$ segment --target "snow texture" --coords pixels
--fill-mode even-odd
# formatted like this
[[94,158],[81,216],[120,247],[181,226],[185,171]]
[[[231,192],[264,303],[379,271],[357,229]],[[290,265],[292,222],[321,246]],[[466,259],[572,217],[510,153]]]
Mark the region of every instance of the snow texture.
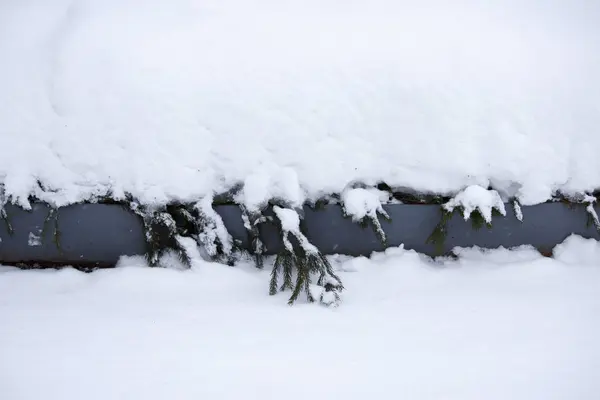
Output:
[[245,183],[244,201],[255,207],[271,197],[284,197],[295,204],[330,193],[340,193],[351,181],[372,185],[382,180],[392,186],[439,193],[456,192],[469,185],[492,186],[502,194],[516,195],[524,205],[546,201],[554,191],[582,192],[600,188],[600,132],[600,40],[600,2],[581,0],[549,3],[543,0],[465,1],[351,0],[204,0],[30,0],[0,1],[0,144],[5,151],[0,160],[0,179],[12,201],[27,207],[29,194],[60,206],[107,193],[117,200],[129,192],[143,204],[192,201]]
[[506,212],[503,201],[497,191],[493,190],[489,190],[477,185],[472,185],[460,192],[443,206],[447,211],[451,212],[457,207],[462,209],[464,219],[467,220],[470,218],[472,212],[479,211],[487,224],[491,223],[493,209],[495,209],[503,215],[506,215]]
[[287,400],[314,398],[324,399],[499,400],[597,400],[600,384],[597,375],[600,365],[600,295],[600,248],[598,243],[571,236],[555,252],[556,259],[542,257],[530,248],[489,250],[467,249],[457,259],[434,262],[411,251],[394,248],[369,258],[332,257],[348,290],[340,308],[329,309],[308,304],[284,305],[280,296],[266,296],[264,292],[270,273],[241,262],[235,269],[202,260],[197,254],[190,271],[145,268],[143,258],[124,258],[118,268],[85,274],[71,269],[35,271],[0,266],[0,392],[5,400],[208,399],[281,399],[282,392]]

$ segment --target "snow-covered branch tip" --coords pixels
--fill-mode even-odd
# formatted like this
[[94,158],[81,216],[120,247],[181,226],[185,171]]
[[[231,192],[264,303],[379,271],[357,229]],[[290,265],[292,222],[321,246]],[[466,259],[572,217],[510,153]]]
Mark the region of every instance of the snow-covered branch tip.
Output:
[[598,215],[594,206],[597,204],[597,198],[594,196],[587,193],[579,193],[577,194],[561,194],[558,198],[561,202],[572,208],[576,207],[578,205],[582,205],[585,207],[587,215],[587,226],[594,226],[599,233],[600,231],[600,220]]
[[262,223],[269,221],[270,217],[265,216],[259,211],[249,211],[244,205],[240,205],[242,213],[242,218],[244,226],[248,235],[248,240],[251,247],[251,253],[254,257],[255,267],[262,270],[264,266],[264,259],[265,247],[260,237],[258,226]]
[[506,212],[504,204],[498,192],[494,190],[489,190],[477,185],[472,185],[460,192],[453,198],[442,206],[447,211],[451,213],[456,209],[461,210],[465,221],[471,219],[474,228],[479,229],[485,224],[491,229],[492,217],[494,215],[506,216]]
[[191,267],[191,259],[185,247],[180,240],[177,224],[172,214],[168,212],[166,208],[156,209],[149,209],[132,200],[129,205],[131,210],[141,218],[144,226],[146,247],[145,257],[149,266],[153,267],[160,266],[161,258],[169,253],[173,253],[185,267]]
[[213,196],[208,196],[194,204],[170,204],[164,207],[156,208],[151,208],[141,205],[132,199],[128,201],[129,208],[142,219],[145,231],[146,251],[146,258],[149,266],[158,266],[162,257],[168,253],[173,253],[185,267],[191,267],[191,258],[189,254],[189,245],[184,244],[182,238],[191,238],[200,247],[205,250],[207,256],[213,260],[233,265],[234,257],[235,243],[225,226],[221,217],[213,208]]
[[[333,270],[332,266],[326,258],[306,237],[300,230],[300,217],[298,213],[291,209],[275,206],[273,210],[279,222],[279,226],[282,236],[283,248],[276,258],[271,275],[269,294],[273,295],[280,291],[291,290],[292,294],[288,302],[291,306],[296,301],[303,291],[306,295],[308,302],[318,301],[327,306],[337,306],[340,301],[340,293],[343,289],[342,282]],[[313,277],[317,277],[316,285],[313,282]],[[294,283],[294,274],[296,278]]]
[[213,196],[207,196],[193,206],[197,214],[195,218],[190,214],[195,221],[196,239],[198,244],[203,247],[210,258],[217,260],[224,257],[228,265],[233,265],[233,256],[234,244],[233,239],[229,233],[221,217],[213,208]]
[[351,217],[353,221],[361,223],[364,226],[370,222],[377,236],[384,246],[387,244],[387,238],[385,233],[378,218],[378,214],[389,221],[390,217],[383,208],[381,201],[382,195],[388,196],[388,194],[377,189],[355,188],[344,190],[341,197],[344,213],[346,216]]
[[62,251],[61,246],[61,232],[59,228],[58,215],[58,210],[55,208],[50,208],[47,215],[44,220],[44,222],[41,233],[41,239],[45,238],[49,229],[52,229],[51,233],[52,235],[53,241],[58,251]]
[[599,233],[600,231],[600,220],[594,206],[597,202],[597,198],[589,194],[585,194],[580,197],[579,196],[569,199],[572,201],[577,202],[584,205],[588,216],[588,223],[587,221],[588,227],[592,225],[596,228]]
[[436,255],[442,255],[447,234],[447,225],[455,212],[461,212],[465,221],[470,219],[473,228],[478,230],[485,225],[491,229],[492,216],[506,216],[506,212],[504,204],[501,199],[499,194],[494,190],[488,190],[480,186],[474,185],[468,187],[459,193],[453,198],[441,206],[441,217],[440,221],[436,226],[426,241],[427,244],[434,244]]
[[513,203],[513,208],[515,216],[516,217],[518,221],[523,222],[523,215],[521,206],[518,200],[514,198]]
[[5,195],[4,185],[0,183],[0,220],[4,221],[7,231],[9,235],[13,235],[14,231],[5,207],[8,201],[7,197]]

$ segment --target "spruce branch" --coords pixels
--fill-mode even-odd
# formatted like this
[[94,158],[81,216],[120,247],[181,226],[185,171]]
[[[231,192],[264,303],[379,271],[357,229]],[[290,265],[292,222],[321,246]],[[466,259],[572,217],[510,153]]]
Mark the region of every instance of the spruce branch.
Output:
[[260,224],[269,221],[268,217],[264,216],[259,212],[250,212],[245,206],[241,205],[240,206],[242,213],[242,217],[246,231],[248,236],[248,240],[251,246],[251,252],[254,258],[256,268],[263,269],[264,265],[264,260],[265,246],[260,238],[260,234],[258,226]]
[[[283,274],[283,282],[279,291],[291,290],[292,293],[288,301],[290,305],[294,304],[304,291],[308,302],[313,302],[317,300],[322,304],[330,306],[339,304],[340,298],[339,293],[344,289],[340,279],[334,272],[333,268],[327,259],[307,238],[304,232],[305,226],[298,213],[294,210],[275,206],[274,211],[277,217],[279,229],[282,235],[283,247],[275,260],[271,276],[270,289],[270,294],[277,293],[278,278]],[[320,287],[318,298],[313,295],[312,285]],[[317,278],[317,284],[313,285],[313,276]],[[293,276],[295,267],[296,278],[294,283]]]
[[435,251],[436,255],[442,255],[444,250],[445,241],[447,236],[447,225],[456,210],[450,211],[443,207],[440,207],[441,215],[440,221],[426,240],[426,244],[433,244],[435,247]]
[[6,227],[7,231],[11,237],[14,233],[14,230],[12,225],[8,214],[5,207],[8,201],[8,200],[5,195],[4,186],[3,184],[0,184],[0,219],[3,220]]

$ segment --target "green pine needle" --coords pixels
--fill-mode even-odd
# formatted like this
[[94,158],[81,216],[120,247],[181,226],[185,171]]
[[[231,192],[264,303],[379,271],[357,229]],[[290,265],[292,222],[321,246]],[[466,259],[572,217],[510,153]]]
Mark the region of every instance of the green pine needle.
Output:
[[441,207],[441,217],[440,221],[436,226],[430,235],[426,240],[426,244],[433,244],[435,247],[435,251],[436,255],[442,255],[444,251],[444,247],[447,234],[447,224],[452,217],[456,209],[452,212],[447,211],[445,208]]

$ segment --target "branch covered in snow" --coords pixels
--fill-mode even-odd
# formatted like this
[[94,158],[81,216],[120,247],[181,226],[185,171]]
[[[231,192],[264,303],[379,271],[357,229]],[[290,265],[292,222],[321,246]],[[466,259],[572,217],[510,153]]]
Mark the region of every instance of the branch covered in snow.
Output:
[[259,212],[253,211],[249,211],[246,206],[240,205],[244,227],[246,228],[251,246],[251,253],[254,255],[255,265],[258,269],[262,269],[264,266],[264,261],[263,256],[265,251],[265,247],[260,237],[260,233],[258,227],[261,223],[268,221],[268,218],[264,216]]
[[233,250],[233,240],[226,228],[220,215],[214,210],[212,205],[213,201],[213,195],[205,197],[195,204],[194,208],[199,214],[197,218],[198,228],[198,243],[202,245],[206,251],[208,255],[212,258],[222,255],[229,257]]
[[[269,293],[273,295],[277,293],[279,280],[283,280],[280,291],[288,289],[293,291],[288,303],[293,304],[298,298],[301,292],[305,293],[310,303],[318,299],[320,303],[329,306],[335,306],[339,304],[340,300],[339,292],[343,291],[343,286],[326,257],[308,240],[301,230],[301,219],[297,212],[291,209],[275,206],[273,210],[278,219],[283,241],[283,250],[277,256],[272,270]],[[318,276],[316,285],[312,284],[312,275]],[[293,274],[297,276],[294,284],[293,280]],[[296,241],[297,246],[291,241]]]
[[515,199],[513,202],[513,207],[516,218],[521,222],[523,221],[523,215],[522,211],[521,206],[518,200]]
[[577,202],[582,204],[586,207],[586,211],[588,214],[588,223],[593,224],[598,231],[600,231],[600,220],[594,206],[597,202],[596,197],[588,194],[584,194],[579,196],[571,196],[570,201]]
[[500,214],[505,216],[506,212],[503,201],[497,191],[493,190],[489,190],[477,185],[473,185],[466,188],[444,205],[443,208],[449,212],[453,212],[456,208],[461,209],[465,220],[471,219],[472,213],[479,212],[486,224],[490,225],[492,220],[492,215],[495,209]]
[[14,232],[13,228],[11,224],[5,208],[5,206],[7,203],[7,198],[5,194],[5,192],[4,185],[0,184],[0,220],[4,221],[6,225],[7,230],[11,236]]
[[376,234],[382,243],[386,244],[386,235],[378,218],[378,214],[389,220],[389,216],[383,208],[381,203],[382,191],[376,189],[352,188],[344,191],[341,196],[344,212],[346,215],[351,217],[353,221],[365,224],[368,221],[372,223]]

